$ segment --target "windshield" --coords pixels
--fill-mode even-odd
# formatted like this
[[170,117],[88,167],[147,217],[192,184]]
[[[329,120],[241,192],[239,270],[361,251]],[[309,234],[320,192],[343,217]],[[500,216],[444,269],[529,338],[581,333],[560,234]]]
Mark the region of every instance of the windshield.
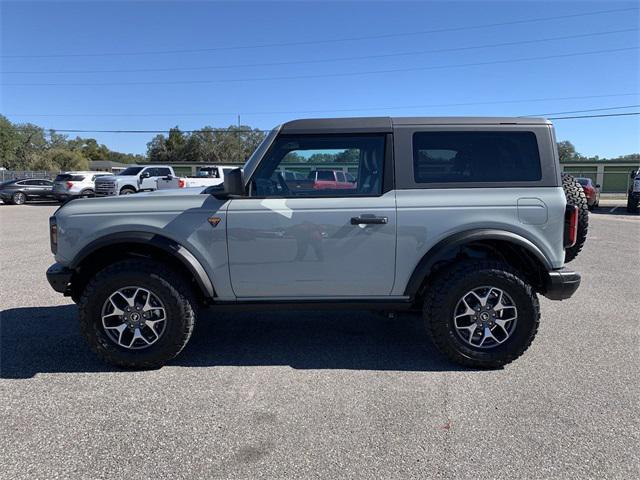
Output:
[[131,176],[136,175],[145,167],[129,167],[122,171],[123,172],[118,173],[118,175],[125,176]]
[[585,178],[577,178],[578,182],[583,186],[585,186],[589,185],[589,179]]
[[274,140],[280,129],[280,125],[272,130],[268,134],[256,149],[250,157],[245,164],[243,168],[243,173],[245,181],[250,178],[256,169],[260,160],[266,152]]

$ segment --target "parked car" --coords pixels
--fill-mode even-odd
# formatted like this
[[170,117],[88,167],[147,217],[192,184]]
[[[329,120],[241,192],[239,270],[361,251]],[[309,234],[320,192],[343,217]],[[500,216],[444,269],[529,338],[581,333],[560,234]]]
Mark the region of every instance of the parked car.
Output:
[[318,190],[329,189],[355,189],[356,185],[355,180],[351,174],[343,172],[342,170],[323,169],[319,169],[310,172],[308,178],[313,181],[313,188]]
[[[64,205],[50,219],[50,243],[57,262],[46,273],[51,287],[77,301],[81,333],[99,358],[125,368],[156,368],[177,355],[186,345],[201,307],[232,309],[261,308],[358,308],[421,312],[435,345],[453,361],[471,367],[496,368],[515,360],[528,349],[538,330],[540,315],[538,294],[553,300],[569,299],[580,285],[580,275],[564,265],[578,253],[568,254],[578,241],[578,212],[585,199],[583,190],[571,177],[561,177],[553,126],[545,118],[376,118],[301,120],[286,123],[270,132],[242,168],[226,173],[224,185],[211,186],[194,195],[177,189],[111,199],[96,198]],[[344,153],[358,154],[357,181],[348,189],[290,191],[280,172],[287,155],[318,159],[314,169],[321,171],[323,159]],[[548,326],[550,332],[561,319],[555,318]]]
[[198,168],[196,176],[176,177],[166,177],[158,180],[158,189],[179,188],[184,188],[205,187],[219,185],[223,183],[225,174],[235,167],[225,167],[213,165],[206,165]]
[[639,211],[640,203],[640,169],[636,169],[638,170],[633,170],[630,174],[630,179],[629,186],[627,194],[627,211],[630,213],[636,213]]
[[0,184],[0,197],[4,203],[9,204],[21,205],[31,200],[38,199],[53,199],[54,195],[52,190],[53,184],[52,180],[42,179],[15,179]]
[[70,171],[58,175],[54,180],[53,191],[56,199],[60,201],[66,201],[80,197],[91,197],[95,195],[95,182],[97,178],[104,177],[113,177],[113,173],[105,172],[79,171]]
[[95,191],[96,196],[107,196],[126,195],[139,192],[156,190],[158,187],[157,181],[162,178],[169,177],[175,177],[175,172],[171,166],[161,165],[154,165],[152,166],[130,166],[121,172],[114,176],[108,177],[101,177],[96,180]]
[[601,185],[593,182],[590,178],[586,177],[574,177],[580,184],[583,188],[586,197],[589,210],[593,210],[599,206],[600,195]]

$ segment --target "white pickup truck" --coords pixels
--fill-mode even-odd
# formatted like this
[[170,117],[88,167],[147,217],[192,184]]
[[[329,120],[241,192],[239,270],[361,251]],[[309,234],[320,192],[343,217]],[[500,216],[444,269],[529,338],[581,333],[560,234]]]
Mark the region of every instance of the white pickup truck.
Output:
[[224,181],[225,174],[234,168],[233,166],[226,166],[207,165],[198,168],[196,176],[179,177],[171,176],[158,179],[157,184],[157,189],[161,190],[168,189],[182,188],[201,187],[208,187],[222,184]]

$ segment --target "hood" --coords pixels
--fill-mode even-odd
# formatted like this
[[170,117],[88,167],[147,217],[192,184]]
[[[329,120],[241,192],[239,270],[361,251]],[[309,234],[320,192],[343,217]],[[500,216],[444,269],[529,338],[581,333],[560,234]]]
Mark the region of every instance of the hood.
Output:
[[181,212],[215,199],[210,195],[199,195],[205,188],[197,187],[195,188],[171,189],[120,196],[104,197],[79,198],[66,203],[55,212],[57,216],[60,212],[63,216],[74,215],[89,215],[109,213],[114,214],[132,214],[146,212],[151,212],[168,214],[172,212]]

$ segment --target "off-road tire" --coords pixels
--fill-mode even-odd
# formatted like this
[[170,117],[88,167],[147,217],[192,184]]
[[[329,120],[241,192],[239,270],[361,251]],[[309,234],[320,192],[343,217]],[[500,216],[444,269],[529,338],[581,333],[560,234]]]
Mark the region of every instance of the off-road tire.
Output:
[[119,195],[127,195],[136,193],[136,191],[135,190],[128,187],[124,187],[120,190]]
[[[78,303],[81,333],[91,349],[99,358],[108,363],[122,368],[137,369],[149,369],[158,368],[179,354],[187,343],[194,329],[196,304],[193,294],[187,283],[180,274],[155,261],[146,259],[122,260],[107,267],[95,275],[87,284]],[[166,309],[167,323],[163,333],[156,343],[146,348],[138,350],[127,349],[118,345],[108,337],[102,325],[102,308],[109,295],[120,288],[131,285],[144,287],[155,293],[162,301]]]
[[[428,284],[423,306],[423,317],[433,342],[440,352],[456,363],[469,367],[490,369],[499,368],[511,362],[523,354],[531,344],[538,330],[540,316],[538,299],[531,286],[526,283],[519,272],[504,263],[485,260],[470,260],[460,262],[439,272]],[[502,289],[513,299],[518,311],[517,323],[511,336],[504,343],[489,349],[474,348],[461,340],[455,329],[453,319],[458,301],[468,291],[483,286],[492,286]]]
[[577,237],[575,245],[565,250],[565,263],[570,262],[576,258],[582,249],[586,241],[588,231],[589,215],[589,210],[586,196],[582,187],[578,181],[571,175],[563,173],[562,178],[563,187],[568,205],[573,205],[578,207],[578,220]]

